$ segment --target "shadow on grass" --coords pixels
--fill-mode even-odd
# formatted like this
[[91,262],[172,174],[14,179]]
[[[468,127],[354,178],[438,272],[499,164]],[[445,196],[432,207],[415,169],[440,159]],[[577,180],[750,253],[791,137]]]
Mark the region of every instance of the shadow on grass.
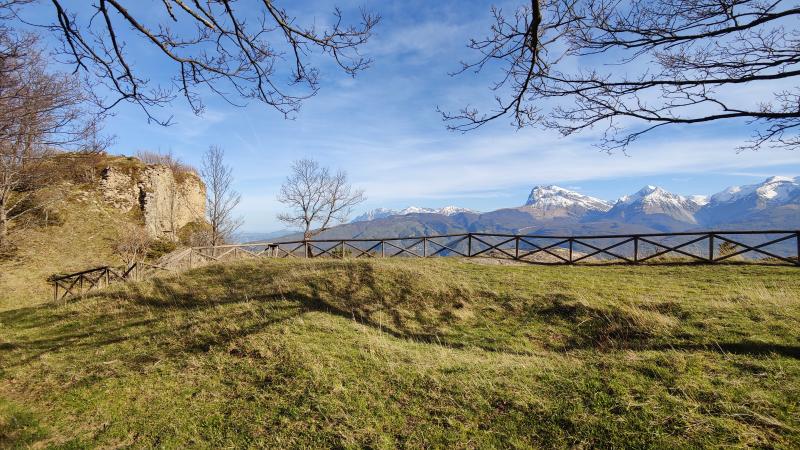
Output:
[[[0,338],[0,371],[22,366],[53,352],[69,352],[79,360],[97,355],[98,350],[125,343],[137,343],[150,352],[119,350],[112,355],[134,370],[164,359],[174,359],[186,354],[207,352],[214,347],[221,347],[314,310],[352,320],[397,338],[456,349],[477,348],[485,351],[518,355],[533,355],[534,351],[518,351],[493,342],[467,342],[441,331],[461,301],[458,291],[436,303],[441,312],[436,321],[425,315],[413,273],[376,272],[372,264],[331,262],[314,266],[316,275],[306,274],[288,288],[279,289],[273,284],[277,269],[258,265],[229,267],[211,266],[193,272],[191,277],[155,279],[145,284],[133,284],[121,293],[97,293],[87,297],[105,304],[120,302],[115,308],[93,314],[89,309],[77,313],[51,305],[1,312],[0,319],[18,338]],[[551,294],[549,303],[530,308],[525,314],[533,320],[560,327],[570,333],[565,345],[544,348],[556,351],[587,350],[593,351],[648,350],[706,351],[747,355],[779,355],[800,359],[800,346],[746,341],[737,342],[699,343],[653,337],[651,333],[622,311],[602,309],[586,305],[565,294]],[[391,324],[385,324],[376,319],[377,312],[391,317]],[[211,295],[201,288],[205,285],[216,286],[219,291]],[[220,320],[237,326],[214,328]],[[336,283],[330,277],[345,277]],[[253,315],[253,305],[260,309]],[[235,309],[246,303],[248,307]]]
[[[126,343],[141,343],[141,348],[152,348],[150,355],[124,349],[113,353],[113,358],[135,368],[163,359],[176,358],[183,354],[206,352],[215,346],[223,346],[231,342],[303,314],[309,310],[301,303],[276,295],[244,296],[233,284],[242,282],[235,280],[225,271],[203,270],[199,273],[206,279],[213,274],[216,282],[229,287],[221,296],[209,299],[199,299],[196,281],[182,278],[153,279],[147,284],[130,284],[124,292],[96,292],[74,300],[69,304],[48,304],[24,309],[0,312],[0,323],[7,324],[7,330],[21,336],[10,340],[8,333],[0,334],[0,371],[24,365],[51,353],[64,353],[89,358],[99,350]],[[79,312],[70,311],[70,307],[89,301],[100,301],[97,310],[87,308]],[[268,305],[268,309],[259,310],[257,320],[251,308],[237,309],[237,305],[245,304]],[[223,319],[238,326],[228,328],[214,328]],[[223,316],[216,316],[209,310],[232,307],[220,310]],[[97,362],[89,359],[88,364]]]

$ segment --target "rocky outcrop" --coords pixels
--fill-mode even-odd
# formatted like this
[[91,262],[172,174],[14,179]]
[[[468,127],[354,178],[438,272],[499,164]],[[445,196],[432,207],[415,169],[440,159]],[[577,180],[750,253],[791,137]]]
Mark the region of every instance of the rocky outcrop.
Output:
[[204,220],[206,199],[205,186],[198,176],[190,172],[175,173],[170,167],[162,165],[143,165],[135,168],[110,166],[103,170],[100,189],[105,201],[116,208],[134,213],[141,214],[146,229],[151,236],[175,238],[182,227],[192,222]]

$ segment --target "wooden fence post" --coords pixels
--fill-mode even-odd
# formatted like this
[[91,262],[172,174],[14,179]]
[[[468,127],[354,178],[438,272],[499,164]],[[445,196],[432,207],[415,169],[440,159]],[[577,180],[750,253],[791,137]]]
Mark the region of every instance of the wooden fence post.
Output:
[[428,242],[427,238],[423,238],[423,257],[427,257],[428,249]]
[[382,258],[385,257],[385,241],[381,240],[381,256]]
[[467,235],[468,239],[468,248],[467,257],[471,257],[472,255],[472,233],[468,233]]
[[572,264],[573,262],[573,239],[571,236],[568,241],[569,243],[569,263]]
[[54,290],[54,301],[57,301],[58,299],[58,282],[56,281],[53,282]]
[[709,233],[708,237],[709,243],[709,262],[714,262],[714,235],[713,233]]
[[518,235],[515,239],[515,260],[518,260],[519,258],[519,252],[520,238]]
[[634,252],[633,259],[634,263],[638,263],[638,256],[639,240],[638,236],[634,236]]

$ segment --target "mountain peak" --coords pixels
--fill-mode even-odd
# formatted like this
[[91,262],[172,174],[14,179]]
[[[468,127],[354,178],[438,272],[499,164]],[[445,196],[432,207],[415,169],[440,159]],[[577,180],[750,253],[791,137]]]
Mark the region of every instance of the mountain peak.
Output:
[[665,191],[663,189],[657,186],[653,185],[647,185],[638,191],[638,192],[642,194],[649,194],[660,190]]
[[774,176],[767,178],[763,184],[769,184],[785,182],[794,183],[796,182],[796,179],[791,177],[781,176]]
[[792,192],[800,188],[800,183],[797,178],[782,176],[774,176],[767,178],[763,183],[741,186],[732,186],[712,196],[711,201],[715,203],[730,203],[749,198],[757,202],[780,202],[789,198]]
[[351,223],[368,221],[378,219],[386,218],[392,216],[400,216],[412,214],[437,214],[449,216],[461,213],[476,213],[478,212],[467,208],[449,205],[442,208],[428,208],[424,207],[410,206],[400,210],[385,208],[377,208],[367,211],[351,220]]
[[603,212],[608,211],[611,207],[610,203],[593,197],[588,196],[554,185],[540,185],[534,187],[531,192],[527,201],[523,207],[537,217],[542,218],[550,218],[568,216],[575,216],[582,215],[589,211],[598,211]]
[[611,211],[613,215],[630,218],[643,215],[663,214],[682,222],[695,223],[694,213],[707,203],[707,199],[702,196],[694,196],[687,198],[670,192],[660,187],[652,185],[648,185],[631,195],[627,195],[620,198]]

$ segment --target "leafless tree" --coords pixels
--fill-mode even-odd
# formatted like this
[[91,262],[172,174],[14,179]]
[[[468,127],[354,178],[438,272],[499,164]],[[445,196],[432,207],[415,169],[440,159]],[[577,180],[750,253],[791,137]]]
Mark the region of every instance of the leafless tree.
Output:
[[145,228],[139,225],[129,224],[123,227],[119,239],[114,243],[113,250],[123,261],[127,267],[144,259],[153,241],[145,229]]
[[45,207],[47,202],[37,201],[39,187],[45,186],[53,173],[44,167],[46,160],[58,149],[99,151],[103,147],[94,140],[99,117],[87,108],[85,91],[78,79],[73,76],[53,73],[48,70],[44,57],[38,47],[36,38],[30,35],[18,36],[5,29],[0,29],[0,246],[4,243],[12,224],[19,222],[25,217]]
[[217,146],[210,146],[205,153],[202,161],[201,172],[207,191],[207,210],[206,214],[211,228],[209,245],[219,245],[229,241],[242,224],[242,218],[234,216],[233,211],[240,201],[240,194],[233,189],[233,181],[232,168],[224,163],[224,150]]
[[279,214],[278,219],[283,222],[303,229],[303,234],[305,241],[326,230],[334,223],[346,221],[354,206],[366,200],[363,190],[353,189],[347,179],[347,175],[343,170],[331,175],[328,168],[320,166],[319,162],[309,159],[302,159],[294,162],[291,168],[291,173],[283,184],[277,199],[291,209],[290,213]]
[[[706,123],[737,119],[745,120],[754,130],[753,138],[741,147],[754,149],[769,146],[797,149],[800,145],[800,7],[793,1],[732,0],[531,0],[509,15],[492,8],[493,24],[487,37],[470,41],[469,46],[482,55],[473,62],[462,63],[460,72],[499,69],[500,74],[491,89],[495,94],[496,108],[482,112],[470,105],[455,113],[442,112],[450,130],[472,130],[496,119],[509,117],[515,127],[540,125],[569,135],[597,125],[607,129],[599,145],[609,151],[624,148],[644,134],[668,125]],[[758,96],[741,94],[748,92],[764,92]]]
[[[296,112],[302,101],[314,95],[319,88],[319,71],[312,61],[314,51],[328,56],[347,74],[354,75],[371,63],[357,51],[371,35],[380,17],[362,10],[359,23],[347,25],[339,8],[334,9],[330,27],[320,27],[312,23],[306,25],[272,0],[159,0],[143,1],[103,0],[81,3],[89,12],[84,15],[64,0],[50,0],[52,23],[39,24],[61,38],[61,53],[69,64],[110,90],[114,95],[104,103],[108,109],[123,101],[131,102],[141,107],[148,118],[162,124],[170,123],[171,118],[157,118],[152,109],[169,103],[177,96],[184,97],[196,114],[203,110],[200,92],[210,90],[236,106],[250,100],[264,102],[287,116]],[[165,68],[170,64],[174,71],[171,82],[166,84],[151,81],[153,74],[148,74],[133,63],[126,47],[149,44],[153,55]],[[0,15],[24,21],[25,7],[35,0],[0,0]]]

